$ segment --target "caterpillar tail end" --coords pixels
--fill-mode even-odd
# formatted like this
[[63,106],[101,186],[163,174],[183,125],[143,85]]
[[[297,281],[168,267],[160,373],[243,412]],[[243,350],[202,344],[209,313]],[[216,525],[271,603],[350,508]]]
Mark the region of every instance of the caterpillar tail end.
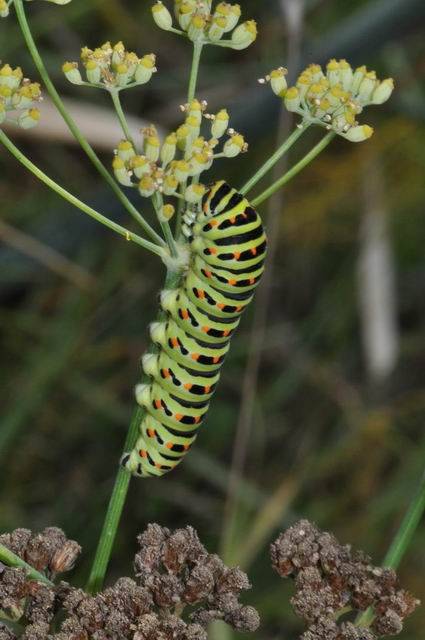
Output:
[[147,473],[146,474],[144,470],[139,457],[135,451],[124,453],[121,458],[120,463],[121,467],[125,468],[130,474],[136,477],[149,477]]

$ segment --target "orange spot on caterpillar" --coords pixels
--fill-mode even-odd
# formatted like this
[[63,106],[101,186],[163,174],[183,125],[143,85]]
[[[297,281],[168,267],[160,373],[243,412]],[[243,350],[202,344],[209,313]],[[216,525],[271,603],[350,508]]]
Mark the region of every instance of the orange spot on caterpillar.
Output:
[[217,226],[218,223],[217,220],[213,219],[214,220],[211,220],[209,224],[212,226],[210,227],[214,227]]
[[195,424],[199,424],[201,420],[201,417],[199,416],[194,418],[196,419],[194,420]]
[[189,319],[189,314],[188,310],[182,310],[182,316],[184,320],[185,320]]
[[221,357],[217,357],[217,356],[213,358],[213,363],[216,364],[219,362],[220,358]]
[[161,464],[159,463],[155,463],[155,467],[158,469],[161,469]]
[[208,326],[204,326],[203,328],[202,326],[202,332],[206,333],[207,335],[210,329]]
[[253,285],[254,283],[255,285],[255,278],[250,278],[249,280],[249,284]]
[[223,303],[217,303],[217,305],[216,305],[219,309],[223,309],[225,306],[225,304]]
[[255,256],[257,254],[257,250],[255,247],[250,250],[252,255]]
[[143,450],[139,450],[139,456],[143,458],[147,458],[147,452]]
[[214,247],[209,247],[208,249],[208,253],[211,255],[216,255],[217,253],[217,249]]
[[228,282],[228,284],[232,286],[236,285],[237,282],[236,279],[229,279]]
[[230,333],[230,331],[228,330],[224,330],[222,333],[223,337],[227,337]]
[[161,400],[154,400],[154,402],[156,409],[160,409],[162,407],[161,402]]
[[190,449],[190,445],[186,445],[188,444],[184,445],[184,450],[187,451]]
[[186,383],[184,386],[185,389],[190,390],[193,386],[193,384],[191,383]]
[[156,434],[155,435],[155,430],[151,429],[148,429],[147,432],[149,438],[151,438],[155,436]]
[[238,312],[242,311],[243,307],[244,306],[239,306],[237,307],[236,308],[236,312]]
[[173,442],[167,442],[166,447],[166,448],[170,450],[172,449],[174,445]]
[[184,416],[182,415],[184,414],[175,414],[175,416],[174,416],[177,421],[180,422]]
[[199,359],[200,355],[196,353],[192,353],[194,354],[191,354],[191,358],[196,361]]
[[205,270],[205,274],[207,278],[212,278],[212,272],[207,270]]
[[211,390],[211,387],[209,386],[205,386],[204,389],[205,394],[209,394]]
[[205,297],[205,291],[203,290],[198,290],[198,296],[200,299],[204,299]]
[[162,376],[163,374],[164,378],[166,378],[170,377],[171,374],[170,373],[169,369],[162,369]]
[[233,254],[234,258],[234,259],[239,260],[240,258],[240,254],[241,256],[240,252],[236,252]]
[[236,217],[234,216],[230,217],[229,219],[231,223],[231,224],[235,224],[236,220]]
[[173,337],[175,338],[171,338],[171,343],[173,348],[174,348],[179,346],[177,338]]

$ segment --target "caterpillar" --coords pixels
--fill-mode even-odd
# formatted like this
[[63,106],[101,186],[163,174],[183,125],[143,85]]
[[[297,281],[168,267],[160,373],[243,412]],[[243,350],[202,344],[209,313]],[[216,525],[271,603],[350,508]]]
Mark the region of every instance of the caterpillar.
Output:
[[254,291],[263,273],[267,242],[261,219],[245,197],[222,181],[218,181],[204,195],[200,210],[185,215],[185,231],[189,241],[190,255],[189,265],[178,289],[163,290],[160,295],[160,303],[165,319],[150,326],[151,339],[157,347],[157,353],[146,353],[142,359],[143,372],[149,377],[149,383],[136,387],[136,400],[146,411],[140,425],[140,435],[133,450],[122,457],[121,464],[138,477],[160,476],[170,471],[180,462],[195,440],[220,377],[220,370],[229,347],[231,337],[239,324],[241,314],[252,299]]

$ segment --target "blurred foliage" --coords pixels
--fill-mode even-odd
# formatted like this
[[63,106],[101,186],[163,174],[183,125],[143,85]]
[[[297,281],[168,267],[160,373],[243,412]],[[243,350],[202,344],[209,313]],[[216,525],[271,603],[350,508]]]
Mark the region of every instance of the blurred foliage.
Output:
[[[288,604],[292,586],[273,575],[268,558],[268,544],[282,527],[302,515],[373,555],[375,564],[382,558],[421,473],[425,456],[424,251],[425,150],[424,53],[423,3],[369,0],[344,2],[306,1],[302,61],[321,61],[321,55],[342,55],[396,78],[397,91],[384,112],[375,116],[376,135],[369,143],[354,146],[339,140],[287,189],[281,220],[265,341],[261,345],[261,366],[255,404],[254,427],[248,446],[248,459],[237,503],[237,537],[226,555],[247,568],[255,588],[248,598],[263,614],[262,638],[295,637],[300,630]],[[59,274],[10,246],[5,231],[0,254],[2,417],[0,432],[1,490],[0,530],[58,525],[83,545],[84,555],[75,577],[81,584],[87,575],[133,404],[133,388],[139,376],[139,357],[147,345],[147,324],[154,316],[163,273],[153,258],[108,233],[57,200],[2,152],[0,156],[2,216],[7,223],[61,253],[92,276],[84,284]],[[233,343],[207,424],[192,452],[177,471],[157,481],[133,481],[111,567],[111,577],[127,573],[136,535],[153,519],[167,526],[194,525],[210,551],[219,550],[234,437],[254,309],[250,309]],[[113,0],[74,1],[64,11],[40,2],[30,6],[34,28],[51,69],[65,93],[70,93],[59,72],[63,59],[74,59],[80,46],[121,39],[139,53],[157,52],[160,72],[147,87],[125,96],[128,111],[166,127],[179,119],[178,106],[184,99],[190,52],[186,42],[152,28],[148,3]],[[199,96],[209,98],[211,109],[229,104],[238,118],[238,126],[252,142],[250,153],[228,171],[223,162],[219,174],[238,187],[274,146],[277,128],[277,105],[255,81],[275,63],[284,64],[288,33],[277,0],[265,3],[243,1],[244,15],[257,18],[262,30],[257,46],[241,53],[212,49],[205,51]],[[360,225],[364,212],[363,183],[370,157],[378,158],[385,185],[384,207],[389,226],[397,286],[397,320],[401,349],[395,370],[382,384],[373,384],[367,375],[360,327],[357,270]],[[21,145],[47,172],[122,223],[126,219],[77,148],[26,140]],[[425,600],[423,525],[400,569],[405,587]],[[1,57],[33,71],[12,18],[0,23]],[[402,639],[420,638],[425,619],[421,609],[409,620]],[[73,96],[101,103],[106,96],[76,88]],[[346,50],[338,37],[345,32]]]

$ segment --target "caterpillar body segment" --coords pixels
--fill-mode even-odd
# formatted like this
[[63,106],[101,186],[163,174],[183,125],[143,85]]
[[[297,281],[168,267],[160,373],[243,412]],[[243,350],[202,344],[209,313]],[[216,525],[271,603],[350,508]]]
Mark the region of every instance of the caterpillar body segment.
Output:
[[239,324],[241,314],[252,299],[254,291],[263,273],[266,250],[266,237],[260,217],[245,198],[221,180],[213,185],[203,198],[202,205],[197,211],[188,211],[184,217],[184,230],[190,246],[190,263],[178,289],[161,291],[160,305],[166,316],[165,320],[151,324],[150,335],[159,352],[145,354],[142,359],[143,369],[150,382],[136,387],[136,400],[146,411],[140,425],[140,435],[134,449],[123,456],[121,463],[133,474],[142,477],[163,475],[173,469],[182,459],[193,444],[201,427],[220,376],[220,370],[230,345],[230,339]]

